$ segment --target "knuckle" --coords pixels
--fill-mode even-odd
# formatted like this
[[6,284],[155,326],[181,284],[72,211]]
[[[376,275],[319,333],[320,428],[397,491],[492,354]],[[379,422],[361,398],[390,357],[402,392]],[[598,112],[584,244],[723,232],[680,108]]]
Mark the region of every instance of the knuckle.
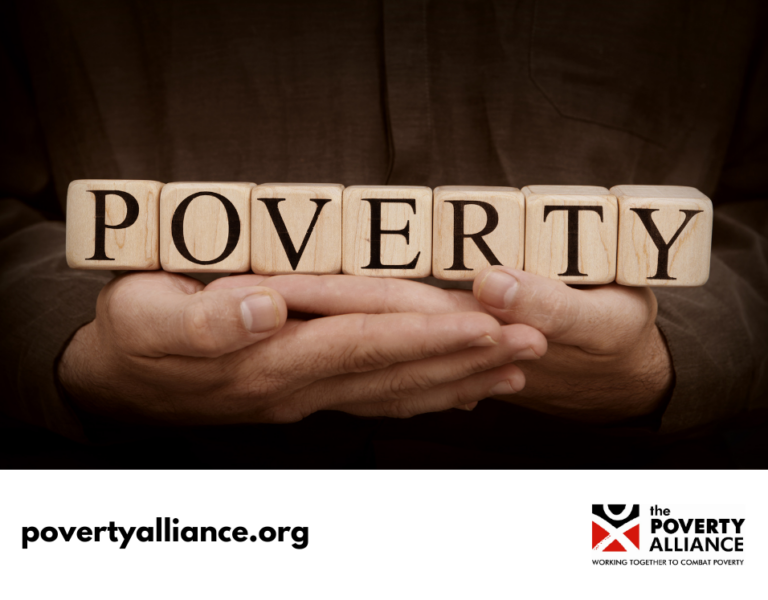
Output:
[[360,315],[357,332],[355,337],[357,341],[348,345],[340,350],[340,361],[346,372],[364,372],[387,366],[393,362],[392,357],[380,346],[373,342],[377,336],[371,334],[371,320],[374,315]]
[[570,296],[567,292],[566,285],[558,281],[559,285],[548,287],[535,298],[531,310],[535,312],[536,321],[541,329],[546,335],[553,336],[562,335],[570,326],[574,307]]
[[181,330],[186,344],[192,352],[201,356],[214,357],[221,354],[221,348],[216,331],[216,315],[210,303],[205,302],[199,296],[183,308],[181,318]]

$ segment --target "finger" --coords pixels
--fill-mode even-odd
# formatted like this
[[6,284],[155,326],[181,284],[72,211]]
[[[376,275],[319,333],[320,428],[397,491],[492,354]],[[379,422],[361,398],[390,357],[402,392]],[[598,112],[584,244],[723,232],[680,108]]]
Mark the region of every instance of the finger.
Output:
[[271,277],[264,275],[249,274],[231,275],[219,278],[213,281],[206,286],[206,290],[213,291],[213,290],[228,289],[243,287],[247,287],[262,286],[264,281]]
[[469,348],[497,345],[502,336],[501,327],[495,318],[483,313],[462,313],[443,315],[430,315],[418,313],[367,315],[363,314],[332,316],[305,322],[251,350],[244,366],[246,370],[256,368],[288,373],[299,387],[318,380],[338,375],[371,371],[384,368],[393,364],[449,354]]
[[419,390],[396,397],[392,397],[379,401],[357,402],[335,405],[330,409],[339,410],[361,416],[384,416],[396,418],[407,418],[420,414],[442,411],[474,403],[498,393],[511,394],[522,390],[525,385],[525,378],[521,370],[514,364],[508,364],[497,368],[470,376],[460,380],[437,386],[428,390]]
[[285,303],[279,294],[272,289],[256,286],[229,289],[207,290],[189,283],[186,278],[161,272],[130,275],[107,291],[102,301],[102,311],[106,325],[114,334],[114,338],[128,353],[140,356],[157,357],[171,354],[198,357],[214,357],[229,353],[270,337],[279,330],[285,322],[287,314]]
[[[361,400],[374,401],[409,396],[415,392],[421,392],[517,361],[537,360],[546,352],[547,341],[539,331],[525,325],[503,326],[499,342],[491,347],[471,348],[443,356],[433,357],[397,364],[385,369],[343,377],[343,386],[339,389],[330,381],[328,398],[329,404],[352,402]],[[503,387],[494,393],[512,393]]]
[[560,282],[522,271],[503,267],[493,267],[483,272],[474,282],[473,291],[475,296],[490,313],[507,323],[524,323],[541,331],[549,340],[564,344],[579,346],[585,350],[598,353],[612,352],[626,340],[634,339],[638,331],[652,323],[655,319],[656,303],[655,297],[649,289],[620,286],[614,284],[583,289],[575,289]]
[[362,312],[367,313],[424,312],[434,314],[460,312],[485,311],[467,290],[445,290],[419,282],[390,278],[380,278],[345,275],[303,275],[297,274],[268,277],[253,275],[232,276],[214,281],[208,287],[234,287],[240,285],[262,285],[277,290],[285,299],[289,309],[300,312],[327,315],[336,315]]

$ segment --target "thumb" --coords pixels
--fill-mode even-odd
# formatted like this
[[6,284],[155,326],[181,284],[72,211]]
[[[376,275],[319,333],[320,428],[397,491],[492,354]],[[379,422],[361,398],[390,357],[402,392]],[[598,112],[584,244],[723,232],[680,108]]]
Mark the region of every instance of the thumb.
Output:
[[655,296],[647,289],[613,285],[595,286],[587,290],[574,289],[561,282],[522,271],[504,267],[492,267],[480,274],[473,284],[473,293],[490,313],[506,323],[521,323],[536,328],[551,341],[564,344],[579,346],[586,350],[599,351],[606,347],[611,339],[620,338],[625,333],[640,329],[655,316]]
[[115,287],[107,301],[108,319],[117,339],[129,353],[141,356],[157,357],[165,355],[177,355],[197,357],[217,357],[240,349],[274,335],[286,323],[287,311],[284,299],[275,290],[258,286],[214,290],[198,289],[194,286],[182,285],[174,278],[138,278],[132,281],[128,277],[122,285]]

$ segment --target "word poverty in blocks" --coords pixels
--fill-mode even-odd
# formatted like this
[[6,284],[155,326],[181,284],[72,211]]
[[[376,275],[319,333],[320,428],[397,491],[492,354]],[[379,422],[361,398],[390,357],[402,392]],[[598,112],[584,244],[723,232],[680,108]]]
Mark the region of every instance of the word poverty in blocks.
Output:
[[623,185],[612,187],[542,185],[523,187],[442,186],[435,189],[417,186],[344,186],[335,184],[243,183],[230,182],[210,183],[109,180],[80,180],[70,183],[67,201],[67,261],[76,269],[140,270],[163,269],[174,272],[205,272],[277,274],[300,273],[360,275],[411,278],[434,277],[445,280],[470,280],[488,265],[504,265],[573,284],[605,284],[613,281],[630,286],[699,286],[708,280],[713,212],[711,200],[692,187]]

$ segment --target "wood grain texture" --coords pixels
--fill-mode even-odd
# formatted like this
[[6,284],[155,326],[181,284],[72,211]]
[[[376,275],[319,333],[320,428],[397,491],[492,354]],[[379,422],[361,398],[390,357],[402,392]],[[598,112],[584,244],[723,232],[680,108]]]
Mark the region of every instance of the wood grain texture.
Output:
[[[350,186],[343,191],[343,249],[342,270],[346,274],[386,277],[413,278],[427,277],[431,272],[432,256],[432,189],[421,186]],[[376,205],[380,208],[381,223],[372,223],[372,215],[377,210]],[[384,233],[384,231],[405,231],[407,227],[408,238],[398,233]],[[378,256],[372,256],[372,247],[376,255],[376,242],[380,243]],[[387,265],[408,265],[408,268],[395,268]]]
[[[245,272],[250,269],[250,196],[254,183],[222,182],[177,182],[166,184],[162,190],[160,204],[160,258],[163,269],[173,272],[228,273]],[[239,223],[239,234],[234,238],[234,229]],[[183,256],[186,247],[187,256]]]
[[617,201],[607,188],[595,186],[528,186],[522,189],[526,199],[525,270],[532,273],[574,284],[604,284],[614,281],[616,275],[617,255],[618,210]]
[[[159,236],[159,199],[163,183],[155,181],[129,180],[89,180],[74,180],[69,185],[67,198],[66,241],[66,257],[69,266],[76,269],[97,270],[154,270],[160,268],[158,240]],[[98,215],[100,209],[103,213]]]
[[[440,186],[433,191],[434,212],[433,233],[433,256],[432,273],[435,278],[445,280],[473,280],[479,272],[492,264],[498,264],[519,269],[523,268],[525,239],[525,198],[519,189],[511,187],[469,186]],[[487,234],[473,238],[472,234],[482,233],[487,230]]]
[[314,273],[321,274],[341,273],[342,221],[342,195],[344,186],[339,184],[314,184],[268,183],[254,187],[251,196],[251,268],[256,273],[267,274]]
[[619,227],[617,283],[629,286],[655,286],[686,287],[703,285],[709,278],[713,217],[712,201],[697,189],[683,186],[647,186],[621,185],[611,189],[618,199],[619,207]]

